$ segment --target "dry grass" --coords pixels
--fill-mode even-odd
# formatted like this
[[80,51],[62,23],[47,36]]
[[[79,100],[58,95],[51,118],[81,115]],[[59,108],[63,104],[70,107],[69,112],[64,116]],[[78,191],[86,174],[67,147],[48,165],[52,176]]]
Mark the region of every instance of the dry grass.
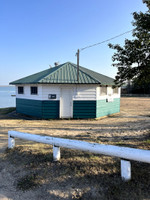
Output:
[[[16,147],[12,150],[6,149],[0,158],[0,166],[6,167],[6,171],[12,177],[13,183],[12,190],[14,190],[16,195],[15,200],[24,199],[55,199],[70,199],[76,199],[85,200],[89,199],[93,200],[106,199],[110,200],[143,199],[150,200],[150,165],[143,163],[131,161],[132,167],[132,180],[128,182],[122,182],[120,175],[120,159],[116,158],[99,155],[96,155],[84,152],[61,148],[61,158],[60,162],[53,162],[52,157],[52,147],[48,145],[40,144],[27,141],[16,140]],[[94,142],[145,149],[150,149],[150,102],[148,98],[123,98],[121,104],[121,114],[103,119],[99,120],[35,120],[13,119],[1,119],[0,130],[1,139],[5,140],[5,132],[7,135],[7,130],[14,129],[12,130],[25,131],[31,133],[48,135]],[[9,179],[6,173],[4,177]],[[9,197],[8,192],[6,197]]]
[[[82,152],[71,150],[62,149],[61,151],[62,157],[60,162],[53,162],[52,157],[52,149],[50,149],[48,145],[37,144],[30,146],[19,146],[11,150],[7,150],[5,154],[4,160],[9,160],[10,163],[15,166],[17,171],[17,175],[16,188],[24,191],[37,188],[38,190],[43,187],[50,190],[55,187],[55,190],[58,189],[57,195],[61,196],[60,192],[61,190],[65,193],[68,193],[66,199],[144,199],[148,199],[150,194],[149,195],[150,181],[150,168],[149,164],[146,164],[132,161],[132,179],[129,183],[122,182],[120,175],[120,163],[119,159],[109,157],[105,156],[100,156]],[[69,196],[68,190],[75,191]],[[25,172],[22,175],[22,169]]]

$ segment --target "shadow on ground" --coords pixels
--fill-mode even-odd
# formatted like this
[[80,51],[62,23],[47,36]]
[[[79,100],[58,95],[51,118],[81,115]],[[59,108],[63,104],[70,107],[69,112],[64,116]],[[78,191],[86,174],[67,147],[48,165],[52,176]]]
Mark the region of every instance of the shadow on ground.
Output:
[[[31,150],[30,148],[26,148],[22,146],[18,146],[12,150],[6,150],[3,157],[0,161],[0,172],[3,178],[7,178],[11,174],[12,178],[12,182],[10,186],[11,190],[2,195],[7,195],[7,198],[17,199],[17,197],[12,198],[15,190],[18,197],[22,196],[22,199],[30,198],[27,199],[59,199],[63,200],[78,199],[84,200],[89,199],[93,200],[106,199],[116,200],[135,199],[146,199],[150,198],[149,187],[150,189],[150,166],[147,164],[136,162],[132,162],[132,180],[129,182],[122,182],[120,175],[120,161],[119,159],[103,156],[99,156],[72,150],[68,150],[62,149],[61,152],[62,157],[60,162],[53,162],[52,157],[52,149],[46,146],[43,149],[44,153],[41,153],[43,147],[39,146],[40,149]],[[3,167],[6,163],[9,167],[4,170]],[[5,183],[2,183],[1,187],[5,187]],[[30,194],[32,190],[34,197]]]

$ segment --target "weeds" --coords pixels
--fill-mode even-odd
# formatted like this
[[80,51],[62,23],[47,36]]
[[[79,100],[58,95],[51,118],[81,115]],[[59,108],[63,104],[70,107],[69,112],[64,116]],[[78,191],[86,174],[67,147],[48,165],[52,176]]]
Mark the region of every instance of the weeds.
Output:
[[14,107],[11,107],[7,108],[0,108],[0,115],[4,115],[12,112],[16,110],[16,108]]
[[[32,151],[29,146],[18,146],[11,150],[6,150],[5,160],[6,158],[8,160],[17,167],[19,162],[20,171],[18,172],[18,176],[16,184],[17,189],[25,191],[33,189],[37,187],[41,186],[46,183],[50,187],[58,183],[64,187],[69,184],[69,187],[76,188],[82,188],[81,192],[74,192],[72,198],[73,199],[82,199],[80,200],[89,199],[113,199],[117,200],[122,199],[122,200],[129,199],[137,199],[138,196],[148,198],[149,194],[150,182],[149,184],[150,176],[150,169],[149,164],[145,164],[137,162],[132,162],[132,180],[126,183],[122,182],[120,175],[120,159],[104,156],[91,154],[73,150],[65,149],[61,148],[61,158],[60,162],[53,162],[52,157],[52,149],[49,148],[49,145],[46,146],[41,144],[32,145]],[[21,170],[25,170],[25,175],[22,175]],[[122,145],[122,141],[117,144]],[[89,190],[85,189],[89,187],[91,188]]]
[[145,141],[145,143],[150,144],[150,139],[149,139]]
[[39,182],[38,178],[39,179],[37,174],[27,174],[29,175],[25,175],[25,176],[20,178],[17,182],[17,188],[24,191],[27,190],[33,189],[41,184]]

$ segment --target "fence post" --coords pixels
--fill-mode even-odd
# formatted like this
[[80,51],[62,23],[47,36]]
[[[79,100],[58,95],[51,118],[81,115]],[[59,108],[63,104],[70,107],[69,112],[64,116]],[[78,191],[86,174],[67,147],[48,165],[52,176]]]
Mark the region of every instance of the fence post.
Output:
[[59,161],[60,159],[60,147],[58,147],[54,145],[53,146],[53,160],[55,161]]
[[131,180],[131,165],[130,161],[122,160],[121,161],[121,174],[122,180],[127,181]]
[[11,149],[15,147],[15,138],[11,137],[10,133],[9,135],[8,133],[8,148]]

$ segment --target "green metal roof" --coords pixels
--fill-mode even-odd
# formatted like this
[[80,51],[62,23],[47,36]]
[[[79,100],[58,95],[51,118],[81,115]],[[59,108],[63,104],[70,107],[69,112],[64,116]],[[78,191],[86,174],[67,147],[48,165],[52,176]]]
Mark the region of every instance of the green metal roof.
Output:
[[57,66],[40,72],[23,78],[12,82],[10,84],[14,85],[19,84],[93,84],[110,85],[114,85],[114,79],[111,78],[98,73],[88,69],[80,66],[79,69],[79,81],[77,81],[77,65],[76,65],[72,63],[68,62]]

